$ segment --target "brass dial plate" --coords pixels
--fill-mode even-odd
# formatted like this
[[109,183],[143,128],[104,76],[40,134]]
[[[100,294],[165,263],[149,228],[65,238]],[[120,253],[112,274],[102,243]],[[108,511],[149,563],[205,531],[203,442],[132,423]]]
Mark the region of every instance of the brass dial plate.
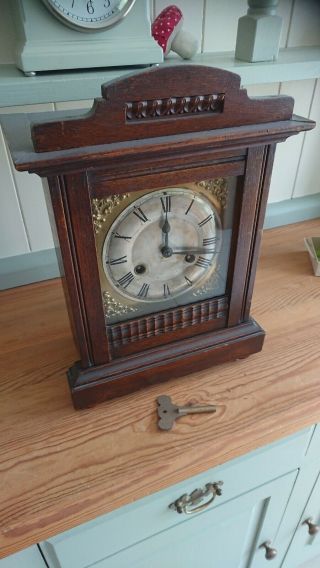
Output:
[[[103,298],[106,311],[106,320],[111,323],[186,304],[208,297],[224,293],[225,283],[225,275],[220,275],[220,259],[224,241],[223,214],[228,198],[228,181],[222,178],[195,183],[118,195],[110,195],[103,199],[92,199],[93,222],[95,226],[97,254]],[[162,231],[166,220],[170,227],[169,233]],[[168,255],[163,253],[167,244],[170,250]],[[220,279],[220,284],[214,288]]]

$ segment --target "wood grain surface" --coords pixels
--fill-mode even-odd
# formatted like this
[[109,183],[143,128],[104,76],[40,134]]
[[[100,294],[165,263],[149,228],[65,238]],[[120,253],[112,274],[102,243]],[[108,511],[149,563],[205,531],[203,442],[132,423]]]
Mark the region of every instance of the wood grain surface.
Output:
[[[77,356],[70,329],[60,279],[2,292],[1,297],[0,330],[1,351],[0,414],[1,425],[0,532],[1,557],[7,555],[74,526],[299,430],[320,420],[320,279],[313,276],[311,265],[303,244],[303,237],[319,233],[320,221],[312,221],[265,232],[256,281],[252,314],[267,331],[263,351],[244,360],[222,365],[105,403],[90,410],[75,411],[72,406],[64,371]],[[157,430],[156,396],[167,393],[178,403],[214,403],[219,411],[214,415],[192,415],[184,417],[170,433]]]
[[140,139],[245,125],[267,123],[283,120],[291,120],[294,102],[292,98],[284,95],[280,96],[250,99],[245,89],[240,88],[241,76],[224,70],[200,65],[177,65],[166,67],[154,67],[114,80],[101,86],[102,98],[96,98],[90,111],[79,118],[56,120],[52,117],[45,124],[42,120],[32,125],[32,139],[36,152],[47,152],[93,146],[128,140],[136,141]]

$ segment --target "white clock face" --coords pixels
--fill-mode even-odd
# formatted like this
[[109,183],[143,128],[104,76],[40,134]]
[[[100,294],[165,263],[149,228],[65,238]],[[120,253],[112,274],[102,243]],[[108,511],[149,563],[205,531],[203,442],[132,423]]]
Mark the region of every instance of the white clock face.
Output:
[[221,225],[218,213],[213,204],[202,195],[194,193],[191,189],[179,188],[167,188],[169,189],[149,193],[138,199],[122,211],[110,228],[104,242],[102,257],[102,264],[108,281],[118,294],[135,302],[153,302],[170,303],[174,298],[203,284],[215,270],[217,257],[221,246]]
[[67,25],[85,31],[93,31],[102,30],[113,25],[126,15],[136,0],[42,0],[52,13]]

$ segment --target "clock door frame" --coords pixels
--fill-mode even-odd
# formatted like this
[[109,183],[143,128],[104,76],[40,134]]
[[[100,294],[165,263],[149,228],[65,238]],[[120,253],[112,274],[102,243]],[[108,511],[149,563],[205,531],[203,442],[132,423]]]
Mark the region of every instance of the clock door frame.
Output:
[[[90,113],[69,117],[64,114],[12,117],[3,120],[16,168],[48,178],[51,198],[64,268],[69,311],[81,359],[70,368],[68,375],[73,401],[76,408],[84,408],[107,399],[126,394],[150,384],[191,373],[223,362],[245,357],[262,349],[265,332],[250,316],[250,307],[275,148],[289,136],[314,127],[315,122],[292,115],[294,99],[284,96],[250,99],[245,90],[240,88],[240,77],[224,70],[194,65],[168,65],[131,75],[102,86],[102,98],[96,99]],[[95,243],[91,204],[91,198],[167,186],[233,175],[242,180],[237,187],[233,237],[227,286],[228,306],[220,306],[225,321],[223,327],[201,319],[182,322],[198,333],[169,328],[160,318],[156,323],[163,335],[154,333],[152,341],[141,333],[136,342],[138,349],[134,351],[123,345],[115,352],[112,342],[107,336]]]
[[[108,325],[108,333],[109,351],[111,358],[115,358],[139,352],[149,348],[165,344],[210,331],[222,328],[227,326],[229,300],[226,291],[222,296],[204,300],[198,298],[184,306],[167,309],[161,308],[153,315],[131,317],[128,321]],[[245,159],[241,158],[236,161],[231,157],[230,161],[215,164],[211,166],[187,167],[182,168],[175,172],[167,171],[151,176],[149,170],[140,175],[138,181],[134,178],[109,179],[106,172],[95,172],[89,179],[89,185],[90,199],[101,199],[109,195],[128,193],[143,190],[150,191],[165,187],[172,186],[177,187],[197,181],[225,177],[236,177],[239,186],[239,176],[244,176],[245,170]],[[99,288],[101,296],[101,284]]]

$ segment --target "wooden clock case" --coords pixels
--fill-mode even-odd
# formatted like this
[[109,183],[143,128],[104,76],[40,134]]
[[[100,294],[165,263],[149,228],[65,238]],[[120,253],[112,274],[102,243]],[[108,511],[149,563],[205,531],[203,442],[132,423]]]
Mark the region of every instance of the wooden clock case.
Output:
[[[184,375],[222,362],[245,357],[262,349],[265,332],[250,316],[250,306],[276,142],[282,142],[289,136],[314,127],[314,122],[292,115],[293,99],[286,96],[249,99],[245,90],[240,88],[240,76],[222,70],[193,65],[181,65],[150,69],[102,86],[102,98],[96,99],[92,110],[86,115],[67,117],[57,113],[53,116],[40,114],[5,117],[4,124],[16,168],[47,177],[63,262],[69,311],[81,359],[67,372],[75,408],[84,408],[106,399],[122,395],[156,382]],[[238,176],[232,240],[226,290],[224,295],[114,325],[112,330],[106,327],[98,269],[91,207],[92,199],[110,195],[182,184],[199,180],[210,180],[228,176]]]

